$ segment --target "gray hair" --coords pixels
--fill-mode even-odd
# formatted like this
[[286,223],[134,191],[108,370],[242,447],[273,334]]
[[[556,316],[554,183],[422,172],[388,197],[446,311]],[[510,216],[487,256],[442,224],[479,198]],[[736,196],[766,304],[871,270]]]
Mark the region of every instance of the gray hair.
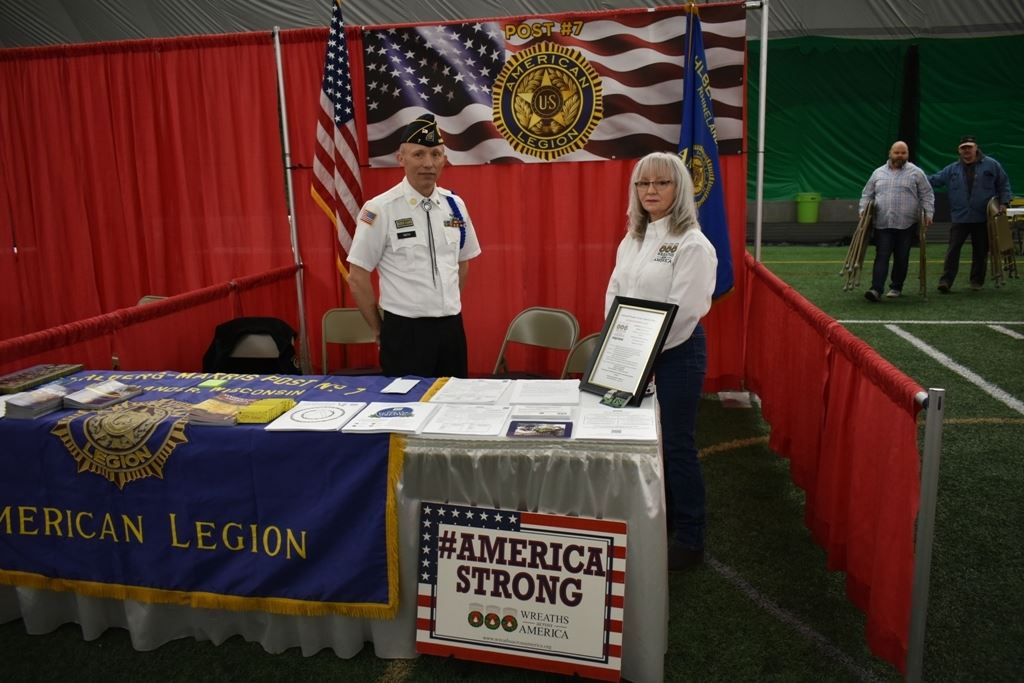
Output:
[[629,233],[638,239],[643,239],[651,216],[643,206],[635,183],[648,172],[660,177],[666,177],[674,181],[674,198],[668,212],[669,225],[668,230],[669,234],[678,235],[692,228],[700,229],[694,199],[694,187],[689,173],[678,155],[664,152],[655,152],[645,156],[636,163],[631,174],[629,189],[629,200],[627,212]]

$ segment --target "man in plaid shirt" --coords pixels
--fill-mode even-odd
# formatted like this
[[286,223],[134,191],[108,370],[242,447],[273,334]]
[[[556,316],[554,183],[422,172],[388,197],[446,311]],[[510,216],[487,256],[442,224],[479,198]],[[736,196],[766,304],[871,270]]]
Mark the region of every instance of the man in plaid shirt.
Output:
[[873,302],[879,302],[889,268],[889,258],[893,258],[890,287],[884,296],[891,298],[900,297],[907,274],[912,237],[924,211],[925,227],[931,225],[934,212],[934,193],[926,175],[919,167],[908,161],[909,149],[905,142],[896,140],[890,148],[888,161],[873,172],[863,190],[859,206],[861,216],[872,199],[875,203],[874,231],[876,251],[873,267],[871,288],[865,292],[865,298]]

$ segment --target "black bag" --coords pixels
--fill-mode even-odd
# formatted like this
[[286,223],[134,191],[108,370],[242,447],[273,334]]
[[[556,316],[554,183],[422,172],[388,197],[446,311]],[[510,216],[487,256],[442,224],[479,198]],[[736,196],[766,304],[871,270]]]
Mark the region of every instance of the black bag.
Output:
[[[213,339],[203,358],[203,372],[214,373],[264,374],[301,374],[296,364],[294,344],[296,333],[288,324],[278,318],[268,317],[240,317],[217,326]],[[276,348],[276,356],[271,352],[245,356],[233,355],[237,347],[253,335],[270,338]]]

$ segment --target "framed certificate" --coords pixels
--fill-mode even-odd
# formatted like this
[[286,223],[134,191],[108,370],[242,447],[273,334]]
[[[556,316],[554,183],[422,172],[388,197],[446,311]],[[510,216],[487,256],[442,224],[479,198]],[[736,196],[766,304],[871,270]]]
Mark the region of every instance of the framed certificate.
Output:
[[594,393],[605,394],[610,391],[624,392],[630,396],[628,405],[639,406],[652,373],[655,359],[660,351],[677,310],[675,304],[623,297],[614,298],[595,352],[591,358],[580,382],[580,389]]

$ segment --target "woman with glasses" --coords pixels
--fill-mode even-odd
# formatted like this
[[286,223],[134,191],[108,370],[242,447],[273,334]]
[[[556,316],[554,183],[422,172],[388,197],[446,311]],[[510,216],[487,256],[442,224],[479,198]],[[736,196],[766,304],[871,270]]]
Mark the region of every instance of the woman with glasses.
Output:
[[703,563],[705,520],[705,490],[695,442],[696,420],[706,368],[706,347],[704,333],[699,321],[709,311],[716,278],[717,259],[714,248],[698,225],[692,180],[678,155],[654,152],[639,160],[632,171],[627,218],[627,233],[618,247],[615,264],[606,293],[606,313],[616,295],[676,304],[678,309],[654,368],[660,414],[669,527],[668,565],[671,570],[685,570]]

